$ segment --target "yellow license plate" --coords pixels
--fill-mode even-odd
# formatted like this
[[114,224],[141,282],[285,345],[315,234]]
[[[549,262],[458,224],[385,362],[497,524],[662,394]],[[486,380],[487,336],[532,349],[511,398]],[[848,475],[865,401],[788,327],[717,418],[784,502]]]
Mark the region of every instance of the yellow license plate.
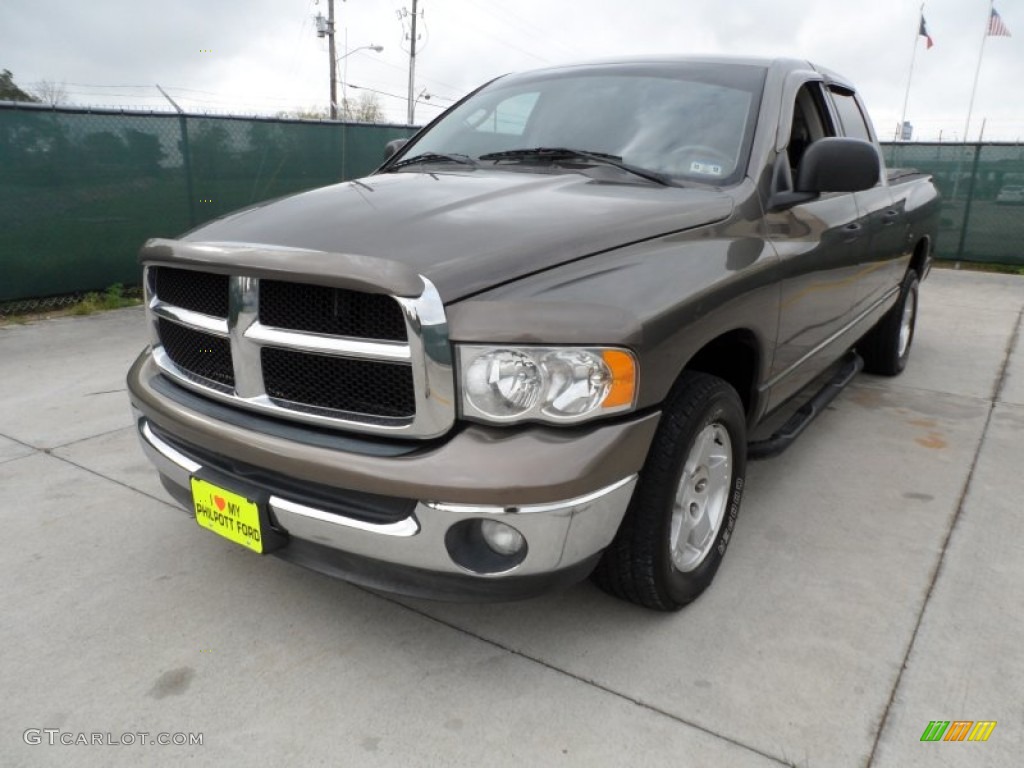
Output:
[[191,481],[193,503],[196,519],[200,526],[208,529],[221,536],[258,553],[263,553],[262,535],[258,505],[242,496],[200,479],[193,477]]

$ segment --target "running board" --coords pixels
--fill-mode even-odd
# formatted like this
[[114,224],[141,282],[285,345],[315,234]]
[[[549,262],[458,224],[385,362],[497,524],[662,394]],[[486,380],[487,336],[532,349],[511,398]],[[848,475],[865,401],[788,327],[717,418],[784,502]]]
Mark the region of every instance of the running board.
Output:
[[766,439],[748,443],[747,458],[753,460],[770,458],[778,455],[788,448],[810,424],[854,378],[864,365],[862,358],[855,352],[851,351],[842,361],[839,368],[831,379],[807,402],[803,405],[770,437]]

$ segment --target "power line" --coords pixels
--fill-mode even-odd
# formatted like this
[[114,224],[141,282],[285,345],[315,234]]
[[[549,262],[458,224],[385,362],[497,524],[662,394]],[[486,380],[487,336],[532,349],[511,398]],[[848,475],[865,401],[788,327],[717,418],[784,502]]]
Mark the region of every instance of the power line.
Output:
[[[457,93],[465,91],[464,89],[429,76],[424,76],[420,75],[417,79],[421,82],[424,82],[433,85],[440,85]],[[367,57],[368,60],[380,65],[404,72],[407,71],[407,66],[398,65],[377,57]],[[458,100],[462,96],[446,96],[445,98],[451,101]],[[432,88],[432,96],[436,95]]]
[[[567,45],[564,40],[558,37],[551,36],[548,31],[529,21],[503,6],[497,5],[488,5],[476,0],[470,0],[471,4],[488,14],[503,24],[511,22],[520,26],[524,33],[536,37],[541,36],[548,42],[559,46],[573,55],[582,57],[587,55],[580,49],[574,46]],[[500,20],[496,12],[502,14],[505,18]]]

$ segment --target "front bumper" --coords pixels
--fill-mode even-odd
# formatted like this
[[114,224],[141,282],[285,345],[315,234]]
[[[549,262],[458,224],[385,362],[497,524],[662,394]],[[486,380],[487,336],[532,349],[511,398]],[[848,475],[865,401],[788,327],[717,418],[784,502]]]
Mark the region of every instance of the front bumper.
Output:
[[[244,488],[255,477],[263,477],[271,523],[288,536],[288,544],[273,553],[313,569],[373,587],[412,595],[450,599],[497,599],[527,596],[586,576],[619,527],[657,424],[658,413],[583,430],[562,430],[539,427],[508,433],[473,425],[444,442],[394,456],[342,451],[237,426],[217,418],[219,406],[212,404],[206,413],[180,403],[144,353],[130,371],[128,381],[140,443],[171,494],[190,510],[190,476],[209,470]],[[338,511],[349,494],[382,494],[399,504],[408,499],[408,514],[373,523]],[[516,528],[526,543],[516,557],[496,558],[481,538],[472,534],[479,520],[496,520]],[[298,482],[317,487],[324,502],[292,490]],[[284,476],[291,482],[274,484],[273,478]]]

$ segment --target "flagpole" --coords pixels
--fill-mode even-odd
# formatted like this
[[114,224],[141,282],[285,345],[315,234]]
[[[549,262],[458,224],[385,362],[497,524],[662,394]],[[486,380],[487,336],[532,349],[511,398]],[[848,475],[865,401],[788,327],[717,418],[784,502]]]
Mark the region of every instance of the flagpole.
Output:
[[994,0],[990,0],[990,5],[989,12],[986,17],[985,25],[975,73],[964,132],[964,143],[966,144],[968,140],[968,132],[972,114],[984,51],[985,43],[989,34],[989,29],[991,22],[994,5]]
[[923,13],[924,3],[922,2],[919,15],[918,27],[915,31],[914,41],[908,74],[907,83],[900,122],[897,129],[895,140],[900,140],[902,136],[903,127],[905,123],[914,66],[919,39],[921,35],[921,26],[923,19]]

